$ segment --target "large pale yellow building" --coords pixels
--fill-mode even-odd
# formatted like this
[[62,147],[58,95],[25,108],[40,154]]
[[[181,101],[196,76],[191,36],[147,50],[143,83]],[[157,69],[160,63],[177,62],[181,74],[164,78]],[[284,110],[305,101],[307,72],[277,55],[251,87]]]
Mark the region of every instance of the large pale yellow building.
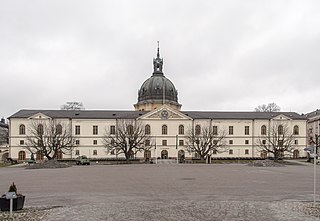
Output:
[[307,144],[307,121],[306,117],[293,112],[235,112],[213,111],[181,111],[181,105],[178,101],[178,93],[174,85],[163,73],[163,60],[160,56],[158,47],[157,57],[153,59],[154,69],[152,76],[143,83],[138,92],[138,102],[134,104],[135,110],[129,111],[97,110],[21,110],[9,117],[10,139],[10,157],[14,159],[23,160],[30,158],[30,153],[26,148],[26,137],[29,132],[28,128],[35,119],[45,121],[51,119],[71,125],[73,135],[76,136],[76,147],[71,151],[60,156],[64,158],[74,158],[80,155],[85,155],[91,158],[115,158],[114,153],[107,152],[102,141],[106,130],[117,127],[119,120],[127,119],[141,121],[150,131],[151,140],[157,146],[152,148],[148,156],[143,152],[135,154],[137,158],[177,158],[179,154],[189,158],[195,157],[195,153],[189,153],[186,148],[186,131],[198,127],[208,127],[226,131],[226,139],[227,151],[220,153],[211,153],[213,157],[266,157],[267,155],[258,151],[257,144],[259,137],[274,124],[280,122],[286,124],[290,130],[294,131],[294,153],[288,153],[287,157],[305,157],[304,149]]

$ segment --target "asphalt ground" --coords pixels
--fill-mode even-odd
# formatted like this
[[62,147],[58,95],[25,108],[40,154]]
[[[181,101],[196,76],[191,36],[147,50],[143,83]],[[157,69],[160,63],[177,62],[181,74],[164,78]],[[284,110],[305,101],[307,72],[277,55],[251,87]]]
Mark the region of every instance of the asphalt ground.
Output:
[[[57,169],[39,169],[27,170],[21,167],[11,168],[0,168],[0,191],[6,192],[11,183],[15,182],[19,192],[26,195],[25,208],[52,208],[44,220],[320,220],[305,213],[305,208],[310,206],[313,199],[313,186],[314,178],[312,165],[288,165],[284,167],[251,167],[239,164],[216,165],[151,165],[101,165],[79,166]],[[317,173],[318,190],[320,191],[320,167]],[[319,193],[316,200],[320,200]]]

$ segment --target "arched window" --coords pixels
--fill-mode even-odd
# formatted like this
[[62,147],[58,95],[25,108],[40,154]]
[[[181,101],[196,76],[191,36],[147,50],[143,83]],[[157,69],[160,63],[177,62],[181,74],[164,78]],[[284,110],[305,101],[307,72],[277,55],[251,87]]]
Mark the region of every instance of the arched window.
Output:
[[57,134],[60,134],[61,136],[62,132],[62,126],[63,125],[59,124],[56,126],[56,130]]
[[146,125],[145,128],[145,134],[147,135],[151,134],[151,130],[150,125]]
[[25,133],[25,125],[23,124],[22,123],[19,127],[19,133],[20,135],[24,135]]
[[163,125],[162,128],[162,134],[165,135],[169,132],[168,131],[167,125]]
[[262,151],[260,154],[260,157],[263,159],[267,158],[267,152],[266,151]]
[[299,135],[299,128],[296,124],[293,129],[293,134],[295,135]]
[[294,150],[293,153],[293,157],[294,159],[298,159],[299,157],[299,150]]
[[26,155],[25,151],[19,151],[18,156],[18,160],[26,160]]
[[284,126],[280,125],[278,127],[278,133],[279,135],[283,135],[283,127]]
[[200,135],[201,133],[201,126],[200,125],[196,125],[195,128],[195,133],[196,135]]
[[264,125],[262,126],[261,127],[261,135],[266,135],[266,126]]
[[131,135],[133,134],[133,130],[134,130],[132,125],[128,125],[127,128],[127,132],[130,136]]
[[178,131],[179,135],[183,135],[184,133],[184,126],[183,125],[179,125],[179,127]]
[[41,124],[39,124],[37,128],[37,131],[38,135],[42,135],[43,133],[43,125]]

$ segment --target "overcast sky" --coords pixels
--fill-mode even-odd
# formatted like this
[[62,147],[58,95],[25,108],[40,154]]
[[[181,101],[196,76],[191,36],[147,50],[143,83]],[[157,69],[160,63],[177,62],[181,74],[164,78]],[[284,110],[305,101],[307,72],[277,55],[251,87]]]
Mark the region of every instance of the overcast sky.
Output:
[[294,111],[300,113],[310,112],[320,107],[320,1],[294,0],[283,1],[279,0],[223,1],[204,0],[184,1],[162,0],[120,1],[41,0],[1,0],[0,5],[0,72],[1,80],[0,99],[1,103],[0,116],[8,117],[20,109],[59,109],[61,105],[69,101],[82,101],[86,109],[102,109],[133,110],[133,104],[137,102],[137,95],[139,87],[153,72],[152,58],[156,56],[157,41],[160,40],[160,53],[164,60],[164,73],[176,86],[179,101],[182,105],[182,110],[243,111],[251,111],[260,104],[275,102],[280,106],[282,111]]

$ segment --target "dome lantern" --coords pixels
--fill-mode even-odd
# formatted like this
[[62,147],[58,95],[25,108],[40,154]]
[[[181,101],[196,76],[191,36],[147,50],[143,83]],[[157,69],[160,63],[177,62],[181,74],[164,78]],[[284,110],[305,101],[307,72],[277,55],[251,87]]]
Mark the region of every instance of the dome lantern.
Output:
[[159,46],[159,42],[158,40],[157,57],[153,59],[154,71],[151,77],[144,81],[138,92],[138,102],[134,106],[136,110],[145,111],[149,111],[157,108],[165,104],[175,109],[180,110],[181,106],[178,102],[178,93],[173,83],[169,79],[164,76],[163,69],[163,60],[160,56]]
[[158,74],[163,75],[162,71],[163,65],[163,59],[161,58],[160,57],[159,45],[159,41],[158,40],[157,56],[157,57],[153,59],[154,71],[153,75],[156,74]]

